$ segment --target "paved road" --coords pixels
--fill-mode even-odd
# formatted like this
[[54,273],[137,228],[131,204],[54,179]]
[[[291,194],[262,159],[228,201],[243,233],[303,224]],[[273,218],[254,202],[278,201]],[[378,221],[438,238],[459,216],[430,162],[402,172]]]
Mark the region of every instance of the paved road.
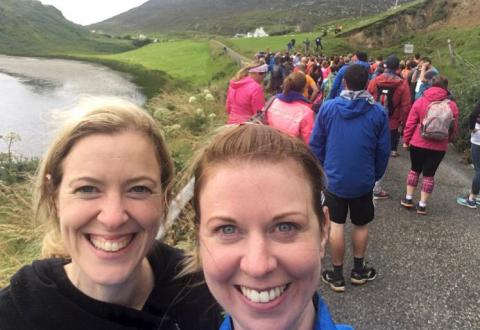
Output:
[[[376,280],[361,287],[354,287],[347,282],[346,293],[335,293],[322,283],[319,291],[328,304],[336,322],[351,323],[357,330],[392,329],[480,329],[480,210],[472,210],[457,205],[455,200],[457,195],[466,193],[470,186],[473,169],[460,163],[460,156],[450,151],[438,170],[436,178],[437,185],[428,206],[429,216],[419,216],[415,212],[403,209],[398,202],[404,193],[406,176],[410,164],[408,154],[402,150],[401,157],[391,158],[383,186],[391,193],[392,199],[377,202],[376,218],[371,225],[371,233],[367,258],[378,271],[378,276]],[[344,271],[347,280],[352,265],[351,248],[349,247]],[[324,265],[330,267],[330,261],[327,254]]]

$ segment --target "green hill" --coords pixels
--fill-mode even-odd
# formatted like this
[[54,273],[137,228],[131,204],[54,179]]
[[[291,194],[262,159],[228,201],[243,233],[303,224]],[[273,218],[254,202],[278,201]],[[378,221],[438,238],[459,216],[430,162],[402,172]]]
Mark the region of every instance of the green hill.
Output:
[[125,51],[133,48],[128,41],[122,41],[92,34],[85,28],[69,21],[64,18],[61,12],[52,6],[44,6],[39,1],[31,0],[0,0],[0,53],[7,54],[30,54],[41,55],[75,53],[92,52],[96,53]]
[[[223,35],[233,35],[237,33],[245,33],[261,26],[270,34],[277,34],[295,31],[312,31],[317,26],[331,20],[346,17],[356,17],[374,13],[379,13],[395,5],[395,0],[320,0],[302,1],[276,0],[151,0],[144,4],[107,20],[90,26],[93,29],[115,34],[134,33],[166,33],[171,32],[178,33],[184,31],[204,32]],[[398,0],[399,5],[412,0]]]

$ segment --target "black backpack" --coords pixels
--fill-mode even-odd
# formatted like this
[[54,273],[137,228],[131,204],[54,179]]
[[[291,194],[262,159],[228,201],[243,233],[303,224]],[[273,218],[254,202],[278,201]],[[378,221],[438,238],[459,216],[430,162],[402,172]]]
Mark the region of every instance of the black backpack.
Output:
[[397,87],[391,86],[379,86],[381,85],[377,86],[377,97],[376,101],[380,103],[385,109],[388,114],[389,118],[394,112],[393,98],[396,88]]

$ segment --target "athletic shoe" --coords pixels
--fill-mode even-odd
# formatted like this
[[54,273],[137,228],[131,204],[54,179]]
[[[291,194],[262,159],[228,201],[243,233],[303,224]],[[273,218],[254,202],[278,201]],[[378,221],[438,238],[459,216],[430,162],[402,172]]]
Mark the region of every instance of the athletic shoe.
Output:
[[391,152],[390,156],[393,157],[399,157],[399,153],[396,151],[391,151]]
[[343,277],[343,275],[341,279],[335,280],[333,276],[334,272],[331,270],[327,270],[322,272],[322,281],[327,284],[329,284],[332,290],[336,292],[344,292],[345,290],[345,282]]
[[410,199],[403,198],[400,203],[404,208],[411,209],[414,207],[413,201],[414,200]]
[[416,207],[417,214],[422,215],[427,215],[427,213],[426,206],[420,206],[419,202],[418,204],[417,202]]
[[372,267],[368,267],[364,266],[363,270],[361,272],[357,272],[353,268],[351,272],[351,277],[350,279],[352,284],[357,285],[362,285],[366,283],[375,279],[377,275],[376,270]]
[[477,196],[476,200],[476,204],[480,206],[480,196]]
[[376,200],[381,200],[388,199],[390,197],[389,193],[383,190],[379,191],[381,192],[375,193],[373,195],[373,199]]
[[470,208],[475,209],[477,208],[475,200],[471,200],[467,197],[458,197],[457,199],[457,203],[460,205]]

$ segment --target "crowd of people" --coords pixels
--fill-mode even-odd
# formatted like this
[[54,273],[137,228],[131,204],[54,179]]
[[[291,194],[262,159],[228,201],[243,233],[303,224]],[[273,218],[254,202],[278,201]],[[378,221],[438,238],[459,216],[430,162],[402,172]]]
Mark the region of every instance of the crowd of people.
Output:
[[[399,203],[407,209],[415,209],[419,215],[427,215],[427,202],[433,191],[435,173],[458,129],[458,110],[454,98],[448,90],[448,80],[433,67],[430,59],[417,57],[401,61],[395,55],[371,60],[364,51],[352,55],[334,57],[267,54],[239,71],[229,84],[226,101],[229,124],[199,151],[192,165],[194,229],[191,251],[185,252],[156,241],[156,234],[165,223],[166,208],[171,199],[174,171],[168,149],[154,119],[140,107],[115,99],[91,100],[78,106],[82,110],[62,127],[42,160],[34,188],[35,220],[48,225],[42,251],[44,258],[20,269],[12,278],[9,286],[0,291],[0,329],[6,329],[238,329],[281,329],[347,330],[353,327],[335,323],[316,287],[321,280],[336,292],[345,292],[344,265],[345,240],[344,227],[348,213],[352,224],[353,266],[350,273],[350,283],[361,286],[376,278],[378,272],[364,260],[368,244],[368,224],[376,217],[373,200],[390,197],[381,185],[390,157],[398,157],[397,149],[403,134],[403,147],[410,152],[411,166],[406,176],[406,192]],[[471,114],[472,156],[476,172],[469,195],[457,198],[460,205],[476,208],[480,186],[480,103]],[[321,262],[329,243],[332,265],[323,271]],[[422,180],[419,202],[412,202],[421,176]]]

